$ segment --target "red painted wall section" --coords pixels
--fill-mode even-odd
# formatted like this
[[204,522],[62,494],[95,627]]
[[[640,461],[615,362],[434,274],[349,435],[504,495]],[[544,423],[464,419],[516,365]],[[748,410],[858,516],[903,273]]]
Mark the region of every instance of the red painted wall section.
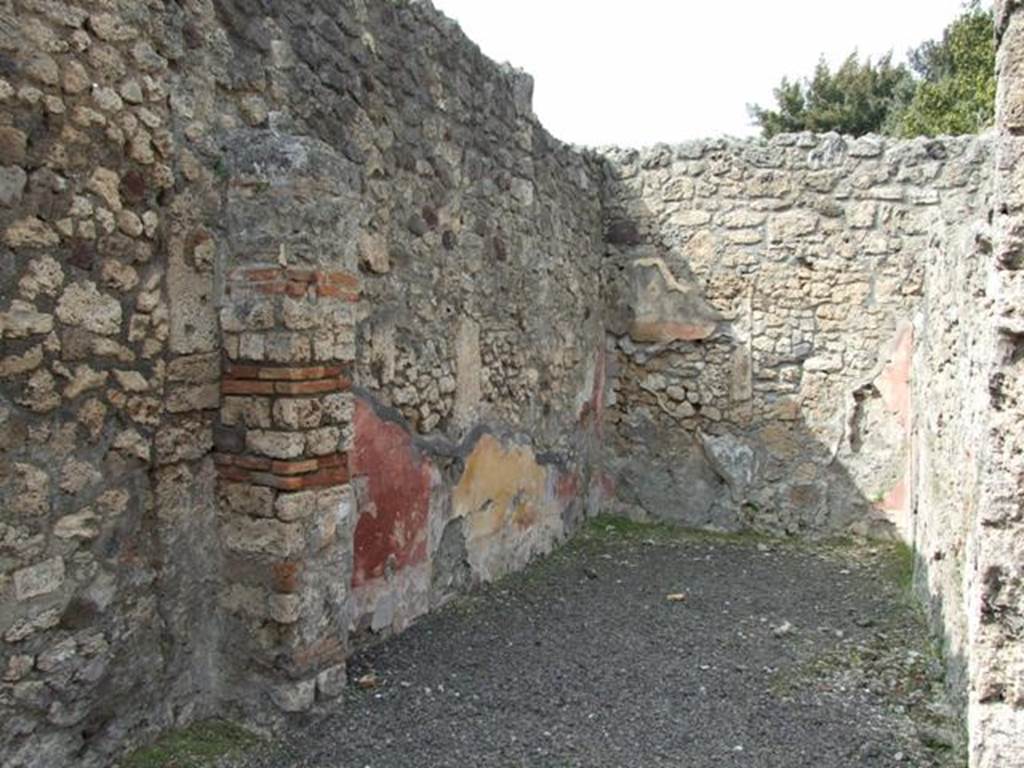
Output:
[[366,477],[368,502],[360,510],[354,536],[354,562],[352,584],[358,586],[384,576],[388,565],[395,571],[424,562],[428,556],[428,536],[427,527],[431,481],[431,465],[415,449],[407,432],[397,425],[381,420],[369,405],[357,398],[354,421],[354,447],[350,457],[353,477]]
[[895,418],[902,429],[907,450],[905,473],[898,483],[890,489],[878,506],[883,510],[896,517],[897,525],[903,528],[908,524],[911,502],[909,493],[912,458],[910,452],[912,420],[911,375],[914,342],[913,327],[907,323],[899,330],[892,359],[875,382],[886,408]]

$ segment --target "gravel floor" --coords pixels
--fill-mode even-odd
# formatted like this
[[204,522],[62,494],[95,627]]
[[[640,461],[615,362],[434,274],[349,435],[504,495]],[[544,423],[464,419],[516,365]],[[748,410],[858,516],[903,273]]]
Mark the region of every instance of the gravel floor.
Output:
[[[941,672],[916,609],[905,593],[906,563],[894,548],[850,545],[825,547],[730,540],[599,522],[567,547],[526,571],[461,598],[391,641],[358,653],[350,663],[351,691],[338,709],[291,728],[283,739],[231,764],[240,768],[386,768],[458,766],[627,766],[722,767],[961,766],[957,730],[941,700]],[[377,688],[362,690],[354,682],[368,673],[380,680]]]

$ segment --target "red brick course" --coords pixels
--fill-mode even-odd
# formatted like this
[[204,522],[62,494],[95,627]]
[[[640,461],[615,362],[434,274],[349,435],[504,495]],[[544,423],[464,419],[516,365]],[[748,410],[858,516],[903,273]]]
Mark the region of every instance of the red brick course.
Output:
[[228,276],[229,283],[245,286],[249,290],[268,295],[287,295],[294,298],[300,298],[311,292],[318,297],[334,298],[355,303],[359,299],[360,283],[358,276],[345,271],[324,271],[307,268],[289,268],[257,267],[255,268],[237,268],[231,271]]
[[220,476],[225,480],[265,486],[281,490],[301,490],[309,488],[319,488],[346,484],[349,478],[347,453],[338,453],[320,457],[287,461],[270,459],[265,457],[224,453],[216,453],[214,459]]
[[323,379],[340,376],[344,371],[344,367],[339,365],[315,366],[311,367],[273,366],[233,363],[228,363],[225,367],[223,373],[226,378],[245,380],[296,381]]
[[226,363],[221,383],[221,393],[227,395],[274,395],[295,396],[321,394],[348,391],[351,387],[351,380],[345,373],[345,367],[340,365],[306,366],[283,366],[236,363]]

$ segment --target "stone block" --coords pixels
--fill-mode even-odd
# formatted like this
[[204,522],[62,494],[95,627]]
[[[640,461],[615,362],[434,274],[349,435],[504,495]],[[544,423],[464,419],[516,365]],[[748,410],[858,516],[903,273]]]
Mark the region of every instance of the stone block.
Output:
[[222,400],[220,414],[222,423],[229,426],[242,426],[265,429],[271,427],[271,400],[267,398],[257,397],[225,396]]
[[311,429],[319,427],[323,418],[323,407],[317,398],[280,398],[274,403],[273,410],[274,421],[277,426],[287,429]]
[[15,596],[17,600],[22,601],[49,594],[59,589],[64,582],[65,574],[65,568],[63,559],[59,557],[52,558],[14,572],[14,578]]
[[306,454],[314,456],[323,456],[337,453],[341,445],[342,434],[339,427],[323,427],[306,432]]
[[170,349],[174,354],[183,355],[212,352],[217,349],[218,337],[217,315],[214,304],[212,275],[193,271],[182,259],[171,259],[167,275],[167,291],[170,298],[169,332]]
[[803,210],[793,210],[774,216],[769,220],[768,227],[769,241],[774,244],[787,243],[814,233],[818,226],[819,217],[814,212]]
[[335,699],[342,696],[347,685],[347,676],[346,665],[343,663],[325,669],[318,673],[316,678],[317,692],[318,697],[322,699]]
[[275,495],[272,489],[243,483],[221,482],[219,490],[219,495],[221,506],[221,510],[231,514],[244,515],[254,517],[273,517],[275,508]]
[[311,345],[308,337],[298,333],[277,332],[265,334],[265,359],[272,362],[285,363],[305,362],[311,360]]
[[301,616],[302,606],[301,598],[298,594],[290,593],[288,594],[271,594],[268,599],[268,617],[277,623],[286,625],[298,622]]
[[155,437],[156,459],[158,464],[167,464],[182,461],[196,460],[208,454],[213,448],[213,432],[212,425],[208,420],[192,419],[185,419],[178,423],[161,427],[157,432]]
[[275,705],[281,710],[288,713],[295,713],[307,711],[313,706],[315,700],[316,686],[316,679],[275,684],[271,690],[271,698]]
[[27,176],[24,170],[16,166],[0,166],[0,206],[10,208],[17,206],[21,201],[27,181]]
[[284,521],[291,522],[299,520],[316,512],[318,508],[318,499],[317,492],[312,490],[289,493],[280,493],[277,497],[274,508],[277,517]]
[[167,388],[165,396],[165,408],[170,413],[181,413],[200,410],[212,410],[218,408],[221,394],[219,382],[197,385],[172,385]]
[[113,297],[100,293],[93,281],[84,281],[67,286],[58,303],[56,309],[56,316],[63,324],[74,327],[80,327],[87,331],[101,335],[113,335],[120,332],[122,321],[122,308],[120,302]]
[[169,382],[179,382],[189,384],[204,384],[218,382],[220,378],[221,362],[219,353],[215,352],[173,358],[167,365],[167,377]]
[[294,459],[304,455],[306,446],[306,435],[302,432],[290,432],[270,430],[249,430],[246,435],[246,446],[247,450],[260,455],[278,459]]
[[297,525],[271,519],[240,517],[233,517],[224,522],[221,529],[224,542],[228,549],[240,552],[266,555],[282,558],[292,557],[304,551],[305,544],[301,528]]
[[27,138],[24,132],[10,126],[0,126],[0,164],[18,166],[23,165],[26,159]]

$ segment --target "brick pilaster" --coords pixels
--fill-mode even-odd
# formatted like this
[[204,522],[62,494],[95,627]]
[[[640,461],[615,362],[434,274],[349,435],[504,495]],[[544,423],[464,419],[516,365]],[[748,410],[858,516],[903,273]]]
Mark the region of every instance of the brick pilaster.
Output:
[[343,689],[348,623],[346,593],[350,538],[347,534],[351,502],[347,454],[352,412],[350,369],[353,357],[353,304],[358,298],[359,279],[345,271],[257,264],[231,269],[226,276],[221,322],[224,333],[224,359],[221,383],[222,404],[215,436],[215,459],[218,472],[222,544],[226,562],[220,602],[228,615],[232,637],[224,638],[238,665],[233,687],[238,700],[255,708],[268,699],[279,709],[289,712],[309,709],[317,699],[336,697]]

